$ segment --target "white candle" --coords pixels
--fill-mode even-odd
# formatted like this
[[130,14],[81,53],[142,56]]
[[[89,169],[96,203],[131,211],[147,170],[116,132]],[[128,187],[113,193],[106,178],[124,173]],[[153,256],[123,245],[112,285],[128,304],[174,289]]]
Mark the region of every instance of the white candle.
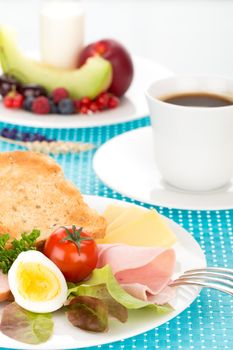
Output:
[[40,16],[41,38],[41,57],[43,62],[47,64],[61,68],[71,69],[76,67],[77,65],[78,56],[84,44],[84,9],[82,4],[80,1],[64,0],[45,0],[42,6]]

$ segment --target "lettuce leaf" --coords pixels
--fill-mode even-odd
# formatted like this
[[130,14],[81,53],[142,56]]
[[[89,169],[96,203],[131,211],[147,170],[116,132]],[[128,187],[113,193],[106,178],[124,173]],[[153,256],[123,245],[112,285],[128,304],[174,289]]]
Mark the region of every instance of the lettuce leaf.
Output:
[[[68,291],[68,297],[85,295],[88,296],[93,296],[101,299],[107,291],[112,298],[127,309],[133,309],[150,308],[154,309],[156,313],[161,314],[169,312],[174,309],[168,304],[160,305],[152,304],[149,302],[138,299],[132,296],[125,291],[120,285],[115,278],[109,265],[106,265],[102,268],[94,270],[91,277],[86,281],[81,284],[75,286],[71,285]],[[101,290],[94,288],[101,285],[106,288]]]
[[68,319],[72,324],[74,326],[86,330],[96,332],[102,332],[108,329],[108,312],[107,305],[101,300],[97,298],[85,296],[78,296],[72,299],[71,298],[69,305],[66,306],[67,315]]
[[9,337],[18,341],[33,345],[38,344],[45,342],[50,338],[53,333],[53,324],[52,315],[48,313],[46,314],[39,314],[28,311],[22,308],[14,302],[10,303],[3,310],[2,318],[0,326],[2,333]]
[[111,296],[108,291],[105,284],[100,284],[96,285],[80,285],[76,291],[73,295],[77,295],[93,297],[99,299],[105,303],[109,315],[116,318],[117,319],[121,322],[126,322],[128,317],[128,313],[126,307],[122,305]]

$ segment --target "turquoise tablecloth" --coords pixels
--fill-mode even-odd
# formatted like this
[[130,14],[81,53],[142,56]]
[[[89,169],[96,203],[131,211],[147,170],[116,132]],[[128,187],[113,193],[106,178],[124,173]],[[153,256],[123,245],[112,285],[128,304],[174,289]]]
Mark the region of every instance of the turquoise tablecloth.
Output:
[[[100,349],[104,350],[123,349],[127,350],[158,349],[208,349],[233,349],[233,298],[215,291],[204,289],[199,297],[192,305],[176,318],[156,329],[129,339],[103,346],[93,347],[93,350]],[[209,266],[220,266],[233,267],[233,210],[205,211],[197,211],[170,209],[162,207],[156,207],[159,211],[187,229],[200,244],[206,254]],[[77,155],[60,155],[55,157],[58,163],[63,167],[66,177],[70,178],[81,190],[85,194],[91,194],[120,199],[124,198],[128,201],[133,201],[113,191],[100,182],[92,169],[92,160],[95,150]],[[95,143],[97,147],[111,138],[126,131],[149,125],[149,118],[144,118],[139,120],[122,124],[100,127],[75,130],[51,130],[26,128],[18,127],[19,130],[36,132],[37,131],[52,138],[67,140],[78,140]],[[0,151],[13,150],[17,147],[4,143],[0,143]],[[0,128],[10,126],[6,124],[0,124]]]

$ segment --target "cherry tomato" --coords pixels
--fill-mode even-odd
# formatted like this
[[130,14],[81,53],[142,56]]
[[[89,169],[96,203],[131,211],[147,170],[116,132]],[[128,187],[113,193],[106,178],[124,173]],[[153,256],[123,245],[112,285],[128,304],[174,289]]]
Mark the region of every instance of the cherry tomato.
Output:
[[61,227],[55,230],[49,237],[46,241],[43,253],[51,260],[55,263],[64,275],[67,281],[76,283],[86,278],[92,271],[96,266],[98,257],[98,253],[97,246],[94,240],[86,233],[82,231],[82,228],[77,228],[73,225],[68,227]]

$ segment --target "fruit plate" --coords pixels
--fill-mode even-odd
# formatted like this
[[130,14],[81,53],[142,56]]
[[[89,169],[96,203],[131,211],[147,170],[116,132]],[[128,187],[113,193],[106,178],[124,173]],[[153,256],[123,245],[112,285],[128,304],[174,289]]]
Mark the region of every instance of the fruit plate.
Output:
[[[163,324],[175,317],[188,307],[196,298],[200,292],[200,288],[192,286],[177,287],[177,295],[173,305],[174,311],[168,314],[158,316],[150,310],[139,310],[130,312],[128,321],[124,324],[111,319],[109,326],[109,331],[104,333],[92,333],[73,327],[67,320],[63,313],[57,311],[53,316],[55,325],[54,334],[48,342],[35,346],[27,345],[13,340],[0,333],[0,343],[2,347],[17,349],[38,349],[42,350],[57,349],[63,349],[65,344],[66,349],[89,347],[117,341],[140,334]],[[166,218],[168,223],[177,236],[178,240],[174,247],[177,257],[176,272],[178,272],[193,268],[206,267],[206,260],[203,252],[198,244],[190,234],[183,228],[171,220]],[[100,213],[111,203],[116,203],[121,204],[122,202],[113,199],[95,196],[85,196],[85,200],[91,207],[96,209]],[[0,314],[3,307],[1,304],[0,309]]]
[[[44,115],[43,116],[34,114],[23,110],[14,110],[5,108],[1,102],[0,104],[0,121],[12,124],[32,127],[55,128],[82,128],[114,124],[125,122],[140,118],[148,115],[148,111],[144,94],[145,89],[152,81],[168,77],[172,75],[170,71],[164,67],[150,60],[141,57],[133,56],[135,70],[135,74],[133,82],[130,88],[121,101],[120,106],[115,109],[105,111],[91,115],[81,115],[79,114],[67,116],[63,116],[58,114]],[[32,53],[31,56],[35,56]]]

